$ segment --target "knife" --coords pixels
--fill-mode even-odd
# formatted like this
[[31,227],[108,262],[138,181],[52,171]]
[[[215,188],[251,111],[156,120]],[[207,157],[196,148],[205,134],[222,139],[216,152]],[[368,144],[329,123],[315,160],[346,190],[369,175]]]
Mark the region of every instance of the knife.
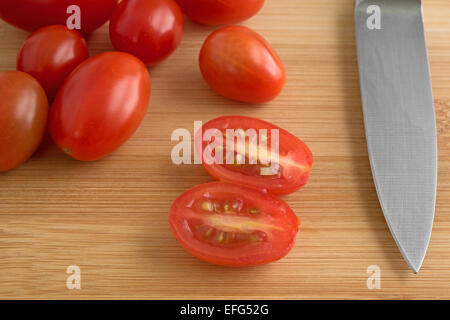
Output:
[[436,126],[428,59],[423,22],[421,0],[356,0],[355,13],[355,25],[360,84],[364,118],[365,131],[372,174],[380,204],[391,233],[402,255],[414,273],[418,272],[424,259],[431,234],[434,216],[437,179],[437,149]]

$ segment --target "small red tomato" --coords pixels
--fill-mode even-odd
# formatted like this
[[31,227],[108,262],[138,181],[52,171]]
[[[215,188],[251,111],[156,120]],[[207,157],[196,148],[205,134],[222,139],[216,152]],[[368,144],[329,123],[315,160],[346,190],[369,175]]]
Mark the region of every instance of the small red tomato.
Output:
[[72,70],[89,56],[88,48],[85,40],[77,31],[71,30],[62,25],[55,25],[42,28],[32,33],[24,42],[19,52],[17,59],[17,70],[23,71],[31,75],[38,80],[46,92],[50,102],[53,99],[59,87]]
[[223,182],[213,182],[196,186],[185,192],[176,199],[170,208],[169,221],[172,232],[184,249],[201,260],[220,265],[237,267],[258,265],[275,261],[285,256],[293,248],[298,230],[299,220],[290,207],[282,200],[274,196],[255,189]]
[[121,52],[106,52],[88,59],[78,66],[68,77],[60,89],[52,105],[50,113],[49,125],[51,136],[58,147],[67,154],[78,160],[89,161],[99,159],[111,153],[131,137],[138,127],[146,113],[150,96],[150,77],[144,64],[137,58],[129,54]]
[[262,103],[272,100],[281,92],[286,80],[286,74],[281,59],[267,41],[257,33],[248,28],[241,26],[228,26],[213,32],[206,40],[201,50],[199,58],[200,69],[205,80],[214,91],[228,98],[239,101],[251,103]]
[[228,24],[234,24],[246,20],[253,16],[263,7],[265,0],[225,0],[227,1],[219,0],[176,0],[185,14],[193,20],[200,23],[213,26]]
[[44,91],[38,82],[32,77],[24,72],[16,71],[5,71],[0,73],[0,171],[6,171],[15,168],[27,160],[36,150],[40,144],[44,135],[46,127],[48,110],[48,102]]
[[141,59],[144,63],[150,66],[157,64],[169,56],[178,46],[182,38],[183,28],[184,24],[183,15],[177,4],[172,0],[123,0],[117,7],[112,16],[109,28],[110,36],[112,43],[117,50],[130,53]]
[[[117,0],[13,0],[2,0],[0,3],[0,18],[11,24],[23,29],[30,31],[36,30],[44,26],[57,24],[66,25],[68,19],[71,21],[75,14],[79,14],[80,22],[80,32],[85,33],[89,33],[103,25],[110,17],[112,12],[117,4]],[[74,11],[75,6],[79,8],[78,12]]]
[[[275,194],[288,194],[297,190],[308,182],[313,162],[313,156],[309,148],[297,137],[275,125],[259,119],[243,116],[224,116],[210,120],[204,124],[201,131],[196,132],[195,143],[197,152],[201,152],[202,163],[207,172],[216,179],[243,185]],[[209,153],[205,149],[214,143],[202,138],[210,130],[217,130],[223,137],[222,152],[223,160],[219,163],[205,161]],[[227,162],[228,147],[232,144],[234,146],[231,154],[231,161]],[[271,163],[271,155],[276,152],[278,163]],[[243,148],[239,149],[237,144],[241,138]],[[237,163],[237,157],[241,157],[241,164]],[[273,150],[271,146],[277,146],[278,151]],[[233,130],[228,132],[234,134],[229,136],[226,130]],[[277,139],[277,144],[273,143],[272,139]],[[215,149],[211,153],[215,158]],[[228,138],[230,138],[230,143],[226,144]]]

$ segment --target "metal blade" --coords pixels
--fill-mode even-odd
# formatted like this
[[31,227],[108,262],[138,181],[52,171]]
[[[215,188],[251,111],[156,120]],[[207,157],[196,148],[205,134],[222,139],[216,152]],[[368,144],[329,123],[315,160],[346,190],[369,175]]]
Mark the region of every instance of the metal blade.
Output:
[[[430,76],[423,22],[421,0],[356,0],[355,23],[361,91],[367,144],[373,177],[381,207],[390,230],[404,258],[414,273],[418,272],[425,256],[431,234],[434,214],[437,178],[437,152],[436,125]],[[379,30],[374,19],[378,11],[374,5],[379,7]]]

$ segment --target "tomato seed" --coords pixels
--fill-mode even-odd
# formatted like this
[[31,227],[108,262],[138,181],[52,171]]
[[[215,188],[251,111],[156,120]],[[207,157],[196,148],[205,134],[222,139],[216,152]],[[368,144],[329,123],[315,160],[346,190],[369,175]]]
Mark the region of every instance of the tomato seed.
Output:
[[208,201],[204,201],[201,206],[202,209],[206,211],[210,211],[209,212],[213,211],[213,207],[212,203]]

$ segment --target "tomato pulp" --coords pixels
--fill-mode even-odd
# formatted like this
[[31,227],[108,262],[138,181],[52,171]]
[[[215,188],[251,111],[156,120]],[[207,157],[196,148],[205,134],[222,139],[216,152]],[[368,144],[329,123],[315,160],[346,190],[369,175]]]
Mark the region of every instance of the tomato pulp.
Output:
[[182,38],[184,23],[184,19],[181,10],[173,0],[123,0],[117,7],[112,16],[109,28],[110,36],[112,43],[117,50],[130,53],[141,59],[146,65],[151,66],[156,64],[167,58],[178,46]]
[[170,227],[175,237],[185,250],[200,259],[211,263],[228,266],[247,266],[263,264],[280,259],[290,251],[294,244],[300,221],[290,208],[284,201],[264,192],[238,185],[221,182],[213,182],[196,186],[179,196],[171,206],[169,216]]
[[281,60],[275,51],[264,38],[247,27],[239,26],[229,26],[220,29],[212,33],[203,44],[199,57],[200,69],[205,80],[214,91],[228,98],[239,101],[251,103],[262,103],[274,99],[281,91],[286,81],[286,73]]
[[52,101],[57,91],[70,72],[83,61],[87,59],[89,55],[87,44],[83,37],[76,31],[67,29],[64,25],[54,25],[41,28],[29,35],[22,45],[17,58],[17,70],[23,71],[31,75],[38,80],[45,90],[50,101]]
[[90,161],[102,158],[116,149],[132,136],[141,122],[146,112],[150,96],[150,77],[144,64],[137,58],[127,53],[119,52],[106,52],[85,60],[68,77],[60,89],[52,105],[49,122],[51,136],[58,147],[67,154],[78,160]]
[[193,20],[200,23],[213,26],[228,24],[234,24],[246,20],[253,16],[263,7],[265,0],[229,0],[225,1],[221,0],[176,0],[185,14]]
[[13,1],[0,1],[0,17],[7,22],[18,27],[29,31],[33,31],[44,26],[57,24],[66,25],[67,20],[72,14],[67,12],[70,6],[75,5],[80,8],[81,33],[86,33],[91,32],[104,24],[110,17],[114,9],[117,4],[117,0],[15,0]]
[[48,110],[48,102],[44,91],[38,82],[31,76],[23,72],[17,71],[5,71],[0,73],[0,171],[6,171],[17,167],[29,158],[33,154],[40,144],[44,135],[46,127]]
[[[275,194],[287,194],[295,191],[307,183],[313,163],[313,156],[308,147],[297,137],[275,125],[265,121],[245,116],[223,116],[209,121],[202,126],[202,130],[197,132],[195,138],[196,152],[201,152],[202,163],[207,172],[216,179],[235,183],[263,190]],[[208,130],[218,130],[223,137],[219,149],[211,148],[216,138],[208,138]],[[205,158],[211,154],[214,158],[217,152],[223,153],[218,159],[223,161],[212,161]],[[245,148],[240,150],[237,145],[238,139],[242,141]],[[227,143],[227,137],[234,147],[232,151]],[[272,153],[277,156],[277,162],[272,161]],[[226,130],[232,130],[233,135],[229,136]],[[228,157],[231,151],[231,161],[227,161]],[[278,140],[278,146],[274,144]]]

